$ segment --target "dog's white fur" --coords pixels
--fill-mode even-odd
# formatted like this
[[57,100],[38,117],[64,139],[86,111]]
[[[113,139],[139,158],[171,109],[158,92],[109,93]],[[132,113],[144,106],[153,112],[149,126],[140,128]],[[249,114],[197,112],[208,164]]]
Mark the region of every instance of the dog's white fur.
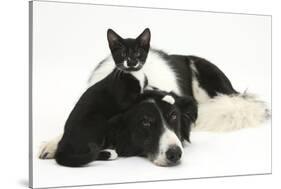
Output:
[[197,73],[198,75],[198,72],[192,61],[190,65],[192,72],[192,88],[194,97],[198,103],[202,103],[208,101],[210,98],[206,91],[200,87],[198,80],[196,76]]
[[256,127],[261,125],[269,116],[269,111],[265,103],[259,100],[256,96],[244,93],[230,96],[228,95],[219,95],[203,103],[200,103],[198,107],[198,118],[195,125],[194,130],[209,131],[230,131],[245,128]]
[[159,151],[156,157],[153,161],[154,164],[161,166],[165,166],[169,163],[167,160],[166,153],[170,146],[177,146],[181,149],[182,155],[183,153],[183,148],[182,144],[179,139],[173,131],[171,131],[165,124],[164,131],[160,137],[159,146]]
[[167,95],[163,97],[162,100],[168,103],[173,105],[175,103],[175,99],[171,96],[169,95]]
[[[153,51],[150,50],[147,57],[146,62],[141,70],[133,72],[132,75],[134,75],[142,84],[143,76],[144,74],[148,79],[149,77],[148,84],[149,86],[153,87],[158,88],[164,91],[170,91],[176,93],[176,94],[181,96],[182,94],[177,84],[177,78],[176,74],[169,65],[165,63],[165,60],[161,58],[158,54]],[[109,57],[105,59],[101,66],[94,70],[94,71],[88,81],[89,81],[90,86],[94,85],[94,84],[103,79],[113,71],[115,67],[115,64],[113,59],[110,55]]]
[[57,146],[62,137],[62,135],[60,135],[51,140],[47,142],[45,142],[41,145],[38,156],[41,159],[53,159],[56,151],[57,150]]

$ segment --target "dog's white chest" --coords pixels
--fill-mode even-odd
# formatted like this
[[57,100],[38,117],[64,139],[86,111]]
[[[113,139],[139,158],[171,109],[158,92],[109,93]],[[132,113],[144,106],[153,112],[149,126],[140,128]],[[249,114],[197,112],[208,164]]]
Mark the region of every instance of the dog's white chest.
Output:
[[176,74],[168,64],[160,57],[155,53],[151,52],[150,51],[146,61],[146,62],[142,70],[146,76],[148,81],[148,85],[159,89],[164,91],[171,92],[171,91],[177,94],[178,95],[182,95],[181,91],[178,84]]
[[[154,87],[164,91],[177,93],[175,94],[179,95],[183,95],[179,87],[177,80],[176,74],[163,58],[161,58],[158,54],[151,51],[150,51],[147,58],[146,62],[141,70],[134,72],[132,72],[132,75],[137,79],[138,79],[142,88],[144,87],[145,78],[145,76],[148,82],[148,87]],[[93,72],[89,82],[90,85],[94,85],[97,82],[103,79],[114,70],[115,66],[113,59],[110,56],[98,69]]]

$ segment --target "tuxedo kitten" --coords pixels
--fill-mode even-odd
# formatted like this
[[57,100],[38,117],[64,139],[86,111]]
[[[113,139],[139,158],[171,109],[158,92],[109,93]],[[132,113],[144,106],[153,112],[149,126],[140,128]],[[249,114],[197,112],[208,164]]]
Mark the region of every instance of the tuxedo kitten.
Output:
[[116,67],[123,71],[128,72],[133,71],[137,71],[141,69],[145,63],[149,51],[150,45],[150,39],[151,37],[150,30],[147,28],[135,39],[130,38],[124,39],[121,37],[111,29],[108,29],[107,33],[107,37],[112,56],[115,63]]

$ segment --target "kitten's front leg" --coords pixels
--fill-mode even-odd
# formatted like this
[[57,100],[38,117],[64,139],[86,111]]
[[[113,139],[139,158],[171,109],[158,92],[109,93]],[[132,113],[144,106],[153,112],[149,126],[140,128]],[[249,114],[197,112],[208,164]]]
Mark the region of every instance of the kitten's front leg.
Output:
[[56,151],[57,149],[58,144],[62,137],[62,135],[60,135],[55,138],[49,141],[42,144],[39,151],[38,157],[41,159],[53,159]]

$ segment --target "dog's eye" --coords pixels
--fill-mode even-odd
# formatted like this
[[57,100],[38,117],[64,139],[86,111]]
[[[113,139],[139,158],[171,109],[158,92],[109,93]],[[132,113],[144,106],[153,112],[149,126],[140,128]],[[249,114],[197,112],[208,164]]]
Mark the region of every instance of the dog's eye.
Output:
[[177,119],[177,116],[175,112],[172,112],[169,117],[170,120],[173,121]]

